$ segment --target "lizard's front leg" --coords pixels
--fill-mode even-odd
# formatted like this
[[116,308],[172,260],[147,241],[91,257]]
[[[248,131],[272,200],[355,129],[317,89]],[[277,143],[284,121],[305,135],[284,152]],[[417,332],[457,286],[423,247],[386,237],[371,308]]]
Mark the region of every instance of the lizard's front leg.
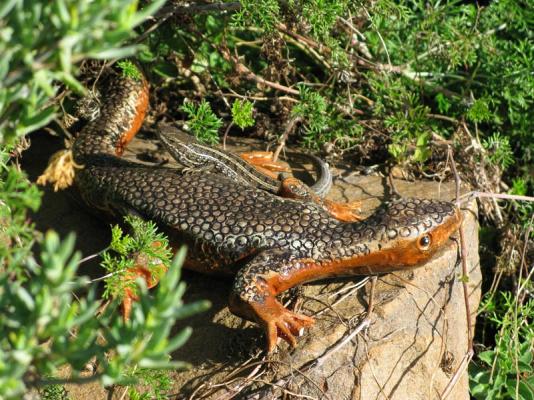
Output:
[[230,298],[230,310],[235,314],[246,319],[257,322],[263,327],[267,337],[268,351],[272,352],[276,346],[278,336],[285,340],[294,347],[296,346],[296,338],[302,329],[313,324],[315,319],[288,310],[276,299],[276,295],[294,285],[292,284],[286,272],[291,270],[291,265],[298,261],[288,252],[283,250],[275,249],[262,252],[237,273]]

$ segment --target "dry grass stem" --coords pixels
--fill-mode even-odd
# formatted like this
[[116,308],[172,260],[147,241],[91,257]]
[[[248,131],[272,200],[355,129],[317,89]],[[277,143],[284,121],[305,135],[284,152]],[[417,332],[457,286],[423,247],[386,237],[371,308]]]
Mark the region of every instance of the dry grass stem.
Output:
[[73,158],[72,150],[64,149],[53,154],[43,174],[38,177],[37,184],[42,185],[49,183],[53,184],[54,191],[65,189],[73,184],[75,174],[75,170],[83,168],[83,165],[76,164]]

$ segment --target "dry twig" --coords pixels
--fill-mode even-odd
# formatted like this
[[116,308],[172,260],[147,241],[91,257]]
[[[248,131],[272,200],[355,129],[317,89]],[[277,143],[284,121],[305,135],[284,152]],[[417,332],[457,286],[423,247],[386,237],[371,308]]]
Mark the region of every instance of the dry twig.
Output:
[[[473,347],[473,333],[471,311],[469,301],[469,293],[467,284],[469,276],[467,261],[467,254],[463,229],[463,224],[461,224],[459,230],[461,254],[462,274],[462,282],[464,298],[464,303],[466,315],[468,346],[467,351],[460,365],[455,372],[453,376],[441,394],[441,399],[446,399],[451,393],[456,384],[467,367],[474,354]],[[461,182],[456,167],[451,148],[449,146],[448,155],[451,162],[451,167],[455,178],[456,202],[459,203],[460,195],[460,188]]]

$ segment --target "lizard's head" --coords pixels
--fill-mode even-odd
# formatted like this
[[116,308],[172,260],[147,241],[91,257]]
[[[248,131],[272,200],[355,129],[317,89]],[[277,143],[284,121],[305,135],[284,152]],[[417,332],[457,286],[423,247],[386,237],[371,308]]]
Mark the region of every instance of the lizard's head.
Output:
[[365,226],[362,233],[373,237],[371,249],[372,259],[369,266],[376,272],[387,272],[388,268],[395,269],[402,267],[414,267],[422,264],[427,261],[437,252],[442,249],[449,239],[458,229],[462,221],[462,215],[460,210],[450,202],[422,199],[414,199],[408,198],[389,203],[386,207],[380,209],[364,222]]
[[164,147],[175,160],[187,167],[201,167],[206,162],[201,155],[197,157],[194,145],[201,145],[195,137],[171,125],[159,123],[157,127],[157,135]]
[[192,135],[172,125],[164,123],[159,123],[156,128],[157,134],[159,138],[166,146],[170,144],[172,145],[195,144],[199,143],[197,139]]

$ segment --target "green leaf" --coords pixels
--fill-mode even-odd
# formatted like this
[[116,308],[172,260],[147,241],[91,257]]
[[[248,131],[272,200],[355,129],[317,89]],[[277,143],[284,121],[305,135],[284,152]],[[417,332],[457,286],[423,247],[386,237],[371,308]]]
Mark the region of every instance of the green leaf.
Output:
[[114,48],[111,48],[99,51],[95,51],[87,53],[87,57],[92,58],[104,60],[107,59],[116,59],[129,57],[135,54],[138,48],[138,45],[132,45],[128,46]]
[[489,103],[488,99],[484,98],[479,98],[472,104],[467,113],[467,118],[474,122],[479,122],[490,121],[493,115],[489,108]]
[[13,8],[19,0],[6,0],[3,5],[0,5],[0,19],[3,19]]
[[237,99],[239,100],[235,100],[232,106],[232,119],[234,123],[242,129],[253,126],[255,122],[253,116],[253,104],[247,100],[241,100]]
[[204,99],[197,105],[191,102],[185,102],[181,108],[188,116],[187,126],[194,134],[199,141],[203,143],[214,144],[218,143],[219,138],[218,135],[218,131],[222,125],[222,120],[217,117],[213,112],[209,103]]
[[181,306],[176,308],[172,314],[173,317],[177,319],[184,319],[188,317],[204,311],[211,307],[211,303],[205,300],[203,301],[199,301]]
[[486,363],[486,364],[491,365],[492,365],[495,355],[494,351],[490,350],[486,351],[485,351],[478,354],[478,358]]
[[35,307],[35,303],[34,300],[28,291],[22,287],[18,286],[19,287],[16,287],[15,291],[20,301],[22,301],[25,306],[26,307],[28,312],[29,312],[33,311]]
[[21,123],[17,131],[19,135],[24,135],[46,125],[54,118],[56,109],[53,105],[42,110],[37,112],[30,117],[26,117],[21,119]]
[[451,103],[442,93],[438,93],[435,97],[435,100],[437,104],[439,112],[445,114],[448,112],[451,107]]
[[153,69],[156,73],[165,78],[174,78],[178,75],[178,71],[176,67],[176,65],[166,62],[159,62],[154,65]]
[[149,17],[153,15],[165,4],[166,0],[156,0],[146,3],[144,8],[137,12],[131,22],[132,28],[142,23]]
[[117,64],[122,70],[123,75],[127,77],[132,78],[136,80],[140,80],[143,78],[143,74],[141,72],[135,64],[129,60],[122,60],[118,62],[117,63]]
[[534,400],[534,389],[533,385],[529,386],[526,382],[520,381],[519,384],[518,390],[520,398],[524,400]]
[[168,361],[152,360],[147,358],[143,360],[139,363],[139,367],[143,368],[160,369],[169,369],[171,368],[177,370],[186,370],[192,368],[192,365],[189,363],[177,361]]
[[192,333],[192,329],[189,327],[187,327],[183,329],[178,334],[168,341],[168,342],[165,349],[165,353],[170,354],[177,349],[183,346],[187,341],[190,337]]

